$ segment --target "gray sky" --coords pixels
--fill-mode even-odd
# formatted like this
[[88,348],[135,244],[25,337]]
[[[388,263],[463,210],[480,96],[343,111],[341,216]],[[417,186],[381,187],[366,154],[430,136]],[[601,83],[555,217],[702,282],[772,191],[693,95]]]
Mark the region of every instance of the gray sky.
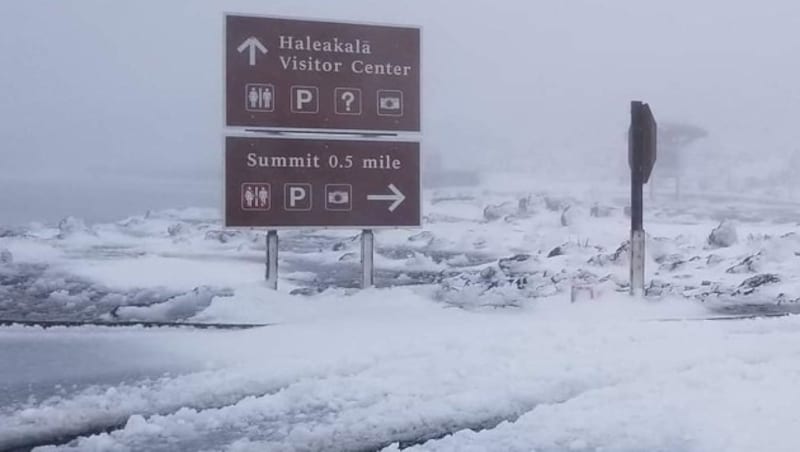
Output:
[[792,0],[763,1],[685,0],[658,1],[628,0],[467,1],[419,0],[388,2],[346,0],[328,1],[193,1],[5,0],[0,18],[0,145],[1,177],[7,181],[61,181],[67,189],[90,178],[119,180],[130,193],[140,181],[177,177],[216,187],[222,150],[222,11],[272,15],[423,25],[423,107],[426,124],[423,152],[446,152],[453,166],[508,160],[530,163],[547,159],[563,164],[624,158],[629,100],[640,99],[650,102],[658,120],[681,120],[703,125],[713,134],[709,145],[731,155],[799,149],[800,130],[794,118],[800,118],[800,4]]

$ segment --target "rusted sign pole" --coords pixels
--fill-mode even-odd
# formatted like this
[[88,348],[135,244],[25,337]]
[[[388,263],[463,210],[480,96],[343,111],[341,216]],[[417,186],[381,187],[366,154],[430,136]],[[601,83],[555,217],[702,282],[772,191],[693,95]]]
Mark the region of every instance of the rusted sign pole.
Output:
[[644,294],[645,250],[645,233],[643,225],[643,185],[648,181],[656,160],[656,122],[648,105],[639,101],[632,101],[631,106],[631,125],[629,131],[629,163],[631,171],[631,225],[630,254],[630,294],[634,296],[640,296]]

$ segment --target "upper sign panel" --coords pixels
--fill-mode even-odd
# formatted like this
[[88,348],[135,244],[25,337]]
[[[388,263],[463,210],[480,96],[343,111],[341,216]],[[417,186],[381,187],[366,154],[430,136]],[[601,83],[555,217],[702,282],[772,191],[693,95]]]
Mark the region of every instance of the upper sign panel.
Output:
[[420,132],[420,29],[412,28],[228,15],[226,21],[226,126],[241,127]]

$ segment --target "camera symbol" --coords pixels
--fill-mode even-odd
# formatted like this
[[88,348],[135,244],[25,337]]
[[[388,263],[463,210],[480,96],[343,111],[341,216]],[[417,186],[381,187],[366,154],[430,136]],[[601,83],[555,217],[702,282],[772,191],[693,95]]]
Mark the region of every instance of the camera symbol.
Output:
[[399,110],[401,107],[401,102],[399,97],[385,97],[380,99],[380,108],[386,110]]
[[325,206],[326,210],[335,211],[348,211],[352,210],[352,185],[346,184],[330,184],[325,186]]
[[378,90],[378,115],[383,116],[403,116],[403,95],[402,91],[396,90]]
[[328,194],[328,203],[335,205],[345,205],[350,203],[350,196],[348,192],[344,191],[334,191],[329,193]]

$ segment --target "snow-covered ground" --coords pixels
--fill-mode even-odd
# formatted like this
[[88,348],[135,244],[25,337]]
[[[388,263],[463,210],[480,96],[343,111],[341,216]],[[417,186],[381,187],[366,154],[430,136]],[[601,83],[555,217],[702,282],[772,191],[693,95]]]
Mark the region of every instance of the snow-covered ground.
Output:
[[426,191],[424,227],[418,230],[387,230],[377,232],[377,289],[358,290],[359,248],[357,230],[281,231],[280,291],[268,291],[264,284],[264,231],[224,231],[214,210],[155,211],[114,223],[89,225],[71,217],[58,224],[0,229],[0,321],[160,322],[268,325],[244,330],[86,326],[46,328],[16,324],[0,328],[0,450],[44,446],[40,450],[329,450],[710,451],[799,450],[793,429],[800,421],[800,396],[793,387],[800,372],[800,321],[796,316],[764,317],[800,312],[800,204],[762,196],[688,192],[678,201],[661,194],[647,204],[647,298],[635,300],[627,296],[627,218],[625,187],[533,185],[525,177],[487,176],[480,187]]

